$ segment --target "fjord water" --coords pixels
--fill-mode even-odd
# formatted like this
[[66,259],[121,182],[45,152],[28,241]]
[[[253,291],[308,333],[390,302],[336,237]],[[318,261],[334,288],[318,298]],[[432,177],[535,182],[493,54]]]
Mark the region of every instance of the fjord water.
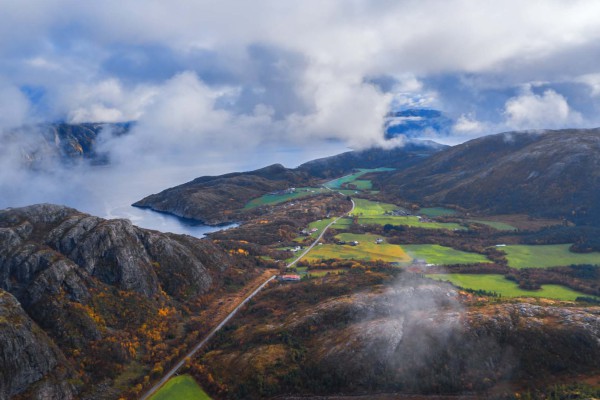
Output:
[[349,149],[339,142],[323,142],[306,145],[266,146],[246,152],[242,151],[209,154],[208,150],[198,154],[196,160],[159,160],[151,162],[133,160],[126,164],[99,166],[79,165],[56,168],[51,171],[20,171],[23,175],[16,179],[4,179],[0,181],[0,209],[11,207],[18,207],[39,203],[51,203],[65,205],[102,218],[127,218],[134,224],[144,228],[202,237],[208,233],[226,228],[229,226],[210,226],[145,209],[132,207],[131,204],[150,194],[184,183],[204,175],[218,175],[238,171],[247,171],[278,163],[290,168],[313,159],[337,154]]

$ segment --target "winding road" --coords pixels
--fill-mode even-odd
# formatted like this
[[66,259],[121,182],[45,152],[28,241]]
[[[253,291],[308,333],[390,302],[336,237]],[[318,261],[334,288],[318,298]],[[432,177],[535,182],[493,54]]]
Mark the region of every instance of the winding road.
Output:
[[[204,347],[209,340],[231,320],[242,307],[246,304],[266,286],[270,282],[276,278],[276,274],[270,277],[251,293],[238,305],[214,328],[174,366],[153,386],[139,399],[142,400],[147,400],[159,390],[168,380],[172,378],[185,363],[186,359],[193,357],[198,351]],[[352,207],[350,211],[338,217],[322,229],[321,233],[311,245],[293,261],[286,266],[286,269],[293,266],[309,252],[313,248],[318,244],[328,229],[343,217],[353,212],[355,205],[354,200],[350,199],[352,203]]]

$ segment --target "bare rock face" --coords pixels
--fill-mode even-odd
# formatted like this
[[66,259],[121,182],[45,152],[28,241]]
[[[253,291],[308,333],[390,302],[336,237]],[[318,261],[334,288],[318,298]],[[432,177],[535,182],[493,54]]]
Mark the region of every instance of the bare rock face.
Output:
[[57,290],[62,287],[75,299],[86,298],[86,279],[94,278],[123,290],[133,291],[148,296],[156,295],[161,287],[169,294],[178,296],[182,285],[189,296],[204,293],[210,289],[215,279],[230,263],[229,258],[219,249],[210,242],[177,235],[163,234],[134,227],[129,220],[106,220],[81,213],[73,209],[54,205],[44,204],[17,209],[0,211],[0,287],[14,292],[21,301],[32,304],[40,299],[42,290]]
[[[47,399],[74,399],[74,389],[66,382],[72,373],[66,367],[66,362],[61,352],[43,330],[38,327],[28,316],[14,297],[5,291],[0,290],[0,399],[8,399],[15,395],[29,390],[32,398]],[[35,388],[31,386],[35,383]]]
[[[225,252],[208,240],[141,229],[124,220],[105,220],[62,206],[41,204],[27,207],[0,211],[0,372],[0,400],[16,394],[35,399],[70,399],[81,386],[81,381],[76,388],[67,384],[70,372],[75,368],[79,371],[84,360],[88,382],[102,382],[115,371],[105,350],[112,343],[118,343],[118,338],[135,336],[142,325],[155,323],[159,308],[209,292],[219,286],[224,272],[233,263]],[[72,367],[61,351],[72,360],[75,354],[79,358]],[[103,369],[94,368],[96,358]],[[86,385],[85,390],[97,390]]]

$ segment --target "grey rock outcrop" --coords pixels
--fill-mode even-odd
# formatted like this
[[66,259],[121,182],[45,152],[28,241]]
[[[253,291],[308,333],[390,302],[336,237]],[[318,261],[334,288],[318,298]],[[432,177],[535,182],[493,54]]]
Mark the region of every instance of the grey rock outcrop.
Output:
[[65,368],[66,362],[61,352],[43,330],[38,327],[28,316],[14,297],[5,291],[0,290],[0,400],[8,399],[17,394],[28,391],[32,398],[45,399],[73,399],[75,390],[66,382],[72,373]]

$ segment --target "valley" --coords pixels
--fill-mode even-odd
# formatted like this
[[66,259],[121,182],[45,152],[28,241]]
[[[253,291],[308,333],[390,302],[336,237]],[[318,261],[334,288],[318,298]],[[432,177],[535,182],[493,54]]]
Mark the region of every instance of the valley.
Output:
[[[204,240],[140,229],[123,220],[107,221],[70,209],[47,205],[3,211],[0,215],[2,234],[7,237],[1,250],[5,293],[11,293],[43,330],[49,350],[58,354],[44,385],[73,398],[151,398],[197,396],[229,399],[373,393],[437,395],[469,394],[504,400],[518,393],[548,393],[555,378],[565,382],[564,391],[598,372],[600,311],[600,253],[596,239],[599,227],[581,223],[576,214],[522,213],[504,214],[431,199],[420,201],[382,183],[402,172],[408,181],[411,172],[455,149],[434,148],[429,156],[412,159],[423,147],[403,149],[401,159],[368,151],[318,160],[318,174],[313,161],[292,170],[278,164],[255,171],[200,178],[141,200],[135,205],[213,225],[235,223],[234,227],[209,233]],[[13,388],[23,399],[40,389],[26,382]],[[36,274],[24,278],[16,266],[23,258]],[[51,376],[68,376],[69,386],[56,386]],[[50,311],[51,321],[40,310]]]

